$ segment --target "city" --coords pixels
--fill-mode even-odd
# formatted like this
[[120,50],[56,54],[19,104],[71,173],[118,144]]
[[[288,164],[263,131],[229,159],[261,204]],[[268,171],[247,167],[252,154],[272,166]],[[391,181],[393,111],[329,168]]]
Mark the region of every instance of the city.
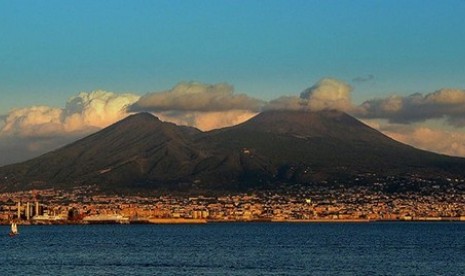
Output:
[[[4,224],[16,221],[22,224],[51,224],[134,223],[191,223],[260,221],[267,222],[337,222],[398,221],[457,221],[465,220],[465,181],[461,179],[440,178],[433,180],[421,179],[415,176],[403,177],[381,177],[371,174],[362,174],[349,185],[338,183],[321,183],[317,186],[307,187],[295,186],[287,186],[271,191],[260,191],[231,195],[212,196],[196,195],[135,195],[131,196],[99,195],[92,192],[93,186],[80,187],[68,192],[52,189],[0,194],[0,221]],[[394,186],[397,191],[393,193]],[[372,184],[360,184],[368,182]]]

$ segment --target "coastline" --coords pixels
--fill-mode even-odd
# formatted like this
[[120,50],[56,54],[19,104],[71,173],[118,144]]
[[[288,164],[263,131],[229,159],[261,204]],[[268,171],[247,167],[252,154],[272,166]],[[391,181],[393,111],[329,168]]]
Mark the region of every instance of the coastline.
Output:
[[[175,218],[151,218],[133,221],[129,220],[125,222],[108,220],[96,221],[91,221],[77,220],[73,221],[69,220],[31,221],[17,221],[17,224],[22,226],[33,225],[84,225],[107,224],[173,224],[198,224],[247,223],[291,223],[300,224],[323,223],[369,223],[392,222],[404,222],[408,223],[423,222],[427,222],[431,223],[438,222],[465,222],[462,218],[427,218],[405,219],[356,219],[358,218],[350,219],[327,219],[323,218],[317,219],[266,219],[244,220],[227,220],[205,219]],[[0,221],[0,225],[9,225],[10,221]]]

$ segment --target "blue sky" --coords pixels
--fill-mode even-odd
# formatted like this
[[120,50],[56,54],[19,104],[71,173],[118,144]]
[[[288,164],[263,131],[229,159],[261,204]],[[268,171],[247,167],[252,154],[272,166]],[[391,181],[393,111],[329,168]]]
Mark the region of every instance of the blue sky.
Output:
[[[436,1],[430,0],[338,0],[303,1],[295,0],[190,0],[148,1],[90,0],[0,0],[0,165],[25,160],[64,145],[124,118],[138,107],[154,113],[163,120],[207,130],[237,124],[255,115],[260,108],[257,104],[276,99],[271,106],[300,107],[303,100],[311,108],[336,108],[350,113],[376,129],[397,140],[424,149],[451,155],[465,156],[465,0]],[[307,99],[299,98],[299,93],[310,87]]]
[[[354,87],[353,99],[359,103],[367,99],[395,94],[406,95],[417,92],[428,93],[444,87],[465,88],[465,1],[275,1],[271,0],[253,1],[93,1],[20,1],[0,0],[0,115],[12,108],[38,104],[60,106],[70,97],[81,91],[100,89],[117,92],[130,92],[142,95],[148,92],[168,89],[181,81],[197,81],[207,83],[227,82],[235,86],[236,91],[267,100],[283,95],[297,94],[323,77],[333,77],[347,82]],[[369,82],[354,82],[353,78],[375,76]]]

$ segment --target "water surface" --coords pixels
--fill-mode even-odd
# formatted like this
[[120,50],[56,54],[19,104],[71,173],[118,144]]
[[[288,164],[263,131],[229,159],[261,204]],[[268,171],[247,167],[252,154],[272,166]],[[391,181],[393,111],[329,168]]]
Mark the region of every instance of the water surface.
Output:
[[319,223],[303,224],[271,223],[239,223],[192,225],[77,225],[55,226],[20,226],[20,235],[12,238],[8,237],[9,226],[0,227],[1,238],[0,275],[115,275],[332,275],[459,275],[465,273],[465,223],[412,223]]

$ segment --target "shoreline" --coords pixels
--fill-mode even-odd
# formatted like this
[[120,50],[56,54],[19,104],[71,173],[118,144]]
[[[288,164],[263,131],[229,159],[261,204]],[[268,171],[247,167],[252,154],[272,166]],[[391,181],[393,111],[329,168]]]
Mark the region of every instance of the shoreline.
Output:
[[[121,221],[80,221],[59,220],[49,221],[17,221],[18,225],[26,226],[31,225],[87,225],[110,224],[115,225],[122,224],[120,225],[151,224],[157,225],[166,224],[170,225],[181,224],[217,224],[240,223],[278,223],[276,224],[285,223],[301,224],[322,223],[374,223],[393,222],[406,223],[425,222],[429,223],[440,222],[465,222],[459,218],[422,218],[405,220],[407,219],[328,219],[312,219],[308,220],[304,219],[266,219],[244,220],[222,220],[200,219],[176,218],[151,218],[142,220],[121,222]],[[10,225],[10,221],[0,221],[0,225]]]

